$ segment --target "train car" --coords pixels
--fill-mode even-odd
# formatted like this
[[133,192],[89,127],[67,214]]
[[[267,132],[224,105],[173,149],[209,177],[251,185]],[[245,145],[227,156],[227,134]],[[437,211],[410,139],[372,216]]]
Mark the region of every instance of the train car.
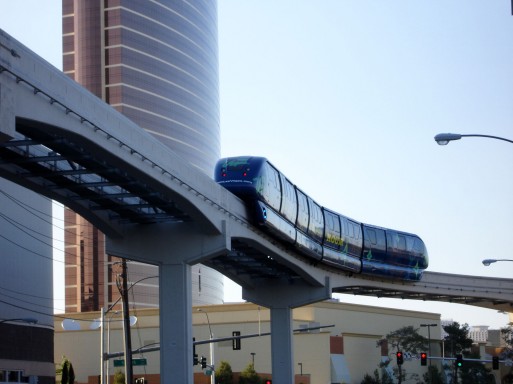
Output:
[[322,206],[298,188],[264,157],[243,156],[220,159],[215,169],[215,181],[245,201],[249,208],[253,219],[256,224],[316,262],[320,262],[346,271],[403,280],[420,280],[423,271],[428,265],[427,251],[422,240],[416,235],[361,223]]

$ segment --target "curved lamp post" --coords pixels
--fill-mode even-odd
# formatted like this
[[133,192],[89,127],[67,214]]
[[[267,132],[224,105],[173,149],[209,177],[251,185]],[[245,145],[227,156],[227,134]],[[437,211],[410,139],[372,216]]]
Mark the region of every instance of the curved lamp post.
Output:
[[513,262],[513,259],[484,259],[482,262],[484,266],[488,266],[493,263],[500,261],[508,261]]
[[495,139],[513,143],[513,140],[511,140],[504,138],[496,136],[487,135],[479,134],[462,134],[444,133],[440,133],[435,136],[434,139],[439,145],[446,145],[451,141],[459,140],[463,137],[481,137]]
[[209,329],[210,343],[209,342],[210,350],[210,362],[212,371],[211,378],[211,384],[215,384],[216,383],[215,378],[215,364],[214,345],[214,341],[213,343],[214,336],[212,332],[211,325],[208,314],[208,312],[198,307],[197,311],[200,312],[204,313],[206,316]]

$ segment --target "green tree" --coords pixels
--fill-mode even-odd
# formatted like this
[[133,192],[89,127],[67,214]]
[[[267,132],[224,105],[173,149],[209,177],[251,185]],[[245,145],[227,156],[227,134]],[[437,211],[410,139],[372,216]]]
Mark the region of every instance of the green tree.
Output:
[[452,357],[462,352],[471,348],[473,341],[468,337],[469,329],[468,324],[460,325],[457,321],[450,324],[442,327],[447,334],[444,338],[445,354]]
[[239,384],[260,384],[261,380],[254,368],[254,364],[253,363],[249,363],[247,367],[242,371],[239,380]]
[[115,372],[114,377],[113,383],[116,384],[125,384],[125,374],[121,371],[119,370]]
[[428,371],[427,372],[423,374],[423,379],[424,383],[437,384],[445,384],[445,381],[442,374],[436,365],[432,365],[428,367]]
[[[485,367],[485,365],[480,362],[474,361],[466,361],[464,360],[460,375],[462,383],[485,384],[495,384],[495,379],[493,374],[491,374],[491,370]],[[466,352],[465,350],[464,354],[464,358],[480,359],[479,352],[473,353],[470,351]]]
[[233,374],[232,369],[229,363],[225,361],[221,361],[216,371],[215,372],[216,382],[220,384],[232,384],[233,382]]
[[381,384],[377,368],[374,372],[374,377],[370,376],[369,374],[365,374],[364,378],[361,382],[361,384]]
[[393,382],[391,378],[383,371],[382,370],[381,379],[377,369],[375,369],[374,372],[374,377],[370,376],[369,374],[365,374],[364,378],[361,383],[362,384],[393,384]]
[[[381,347],[383,344],[387,344],[395,356],[395,351],[400,351],[414,355],[416,355],[425,349],[428,343],[427,339],[418,333],[418,328],[414,328],[413,326],[405,326],[389,333],[382,339],[377,342],[377,346]],[[406,375],[401,366],[399,366],[393,370],[398,379],[398,384],[402,384],[403,379]],[[390,358],[390,352],[388,362],[382,364],[386,367],[394,359]]]
[[56,370],[56,374],[61,376],[61,384],[73,384],[75,381],[75,376],[73,367],[70,361],[64,355],[63,357],[60,368]]
[[443,327],[447,334],[444,338],[444,341],[446,354],[453,357],[459,354],[463,354],[463,366],[457,369],[453,364],[452,382],[460,381],[464,383],[470,383],[483,384],[494,383],[494,378],[489,369],[479,362],[469,361],[465,359],[480,359],[479,352],[473,353],[471,349],[473,341],[468,337],[469,329],[468,324],[460,325],[457,321]]

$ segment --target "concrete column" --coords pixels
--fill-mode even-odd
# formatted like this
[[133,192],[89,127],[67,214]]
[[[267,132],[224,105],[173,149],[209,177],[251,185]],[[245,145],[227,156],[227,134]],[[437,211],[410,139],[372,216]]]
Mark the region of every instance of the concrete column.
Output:
[[191,267],[184,263],[163,263],[159,265],[160,302],[160,362],[161,383],[176,383],[193,384],[193,359],[192,330],[192,306],[191,279]]
[[320,286],[310,286],[302,283],[296,284],[292,284],[287,281],[275,280],[268,280],[251,288],[243,287],[242,294],[244,299],[271,309],[271,345],[272,367],[272,376],[273,382],[281,384],[294,384],[294,378],[293,329],[293,324],[292,309],[298,307],[331,298],[331,288],[329,279],[326,277],[324,285]]
[[271,330],[272,368],[272,376],[273,382],[287,384],[294,384],[294,366],[293,343],[293,328],[292,309],[289,307],[271,307]]
[[191,266],[208,258],[227,253],[229,249],[229,239],[225,233],[205,235],[192,223],[169,223],[142,226],[136,225],[127,225],[123,230],[123,238],[113,238],[107,237],[106,250],[108,254],[157,265],[159,269],[160,343],[160,363],[161,383],[193,384],[192,307],[192,270]]

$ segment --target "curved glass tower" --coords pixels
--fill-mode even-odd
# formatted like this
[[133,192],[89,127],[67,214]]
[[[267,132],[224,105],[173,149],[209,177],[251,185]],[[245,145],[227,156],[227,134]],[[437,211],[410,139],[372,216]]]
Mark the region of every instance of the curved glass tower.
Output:
[[[166,0],[63,0],[63,71],[125,115],[188,161],[210,175],[220,154],[217,17],[217,0],[190,0],[186,1]],[[113,263],[103,253],[103,235],[99,234],[84,220],[71,212],[67,212],[66,251],[76,261],[66,265],[66,311],[96,310],[116,298]],[[222,275],[204,266],[197,266],[193,271],[193,304],[221,303],[223,298],[223,284]],[[152,307],[158,305],[158,288],[155,279],[148,279],[134,287],[135,297],[131,298],[140,307]],[[129,264],[129,280],[133,282],[156,274],[156,268],[139,264]]]

